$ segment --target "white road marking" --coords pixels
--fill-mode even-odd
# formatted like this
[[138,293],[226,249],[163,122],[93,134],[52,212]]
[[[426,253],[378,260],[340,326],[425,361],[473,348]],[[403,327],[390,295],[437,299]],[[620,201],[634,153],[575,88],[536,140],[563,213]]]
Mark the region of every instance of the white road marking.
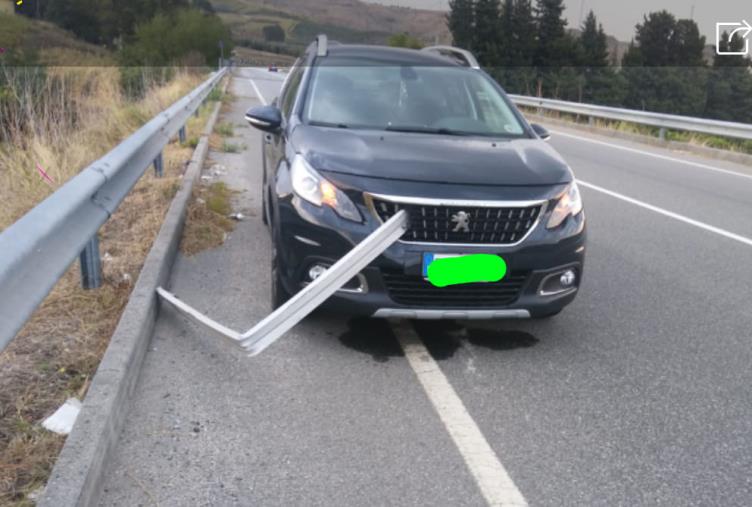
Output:
[[249,79],[249,80],[253,87],[257,95],[261,101],[263,105],[268,105],[268,103],[260,91],[258,87],[253,79]]
[[692,161],[688,161],[677,158],[659,154],[652,152],[610,143],[585,137],[553,130],[551,132],[555,134],[609,147],[643,155],[701,168],[717,172],[731,175],[743,178],[752,179],[752,174],[746,174],[701,163]]
[[608,195],[666,216],[708,231],[742,243],[752,247],[752,239],[690,218],[621,194],[577,179],[578,185],[586,187]]
[[408,322],[403,321],[393,325],[400,344],[409,363],[458,449],[488,504],[493,507],[516,507],[527,506],[527,502],[517,488],[449,382]]

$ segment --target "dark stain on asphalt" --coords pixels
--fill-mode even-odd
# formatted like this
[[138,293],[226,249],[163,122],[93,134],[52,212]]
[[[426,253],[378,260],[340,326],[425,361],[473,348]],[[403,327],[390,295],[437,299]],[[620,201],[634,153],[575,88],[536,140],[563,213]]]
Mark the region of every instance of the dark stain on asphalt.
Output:
[[539,339],[527,332],[516,330],[500,330],[471,328],[467,330],[467,338],[470,343],[477,346],[499,351],[513,350],[519,348],[526,348],[531,347],[538,343]]
[[404,353],[388,322],[382,319],[357,318],[348,321],[348,330],[339,337],[340,342],[347,347],[357,351],[371,355],[376,362],[387,362],[390,357],[403,357]]
[[414,329],[423,342],[426,348],[435,360],[444,360],[452,357],[457,350],[462,346],[461,340],[463,328],[454,321],[430,320],[416,320],[411,322]]
[[425,321],[417,320],[412,323],[415,330],[432,356],[436,360],[444,360],[452,357],[459,348],[463,346],[464,339],[473,345],[496,351],[507,351],[522,348],[532,347],[540,341],[531,334],[524,331],[467,327],[456,321]]

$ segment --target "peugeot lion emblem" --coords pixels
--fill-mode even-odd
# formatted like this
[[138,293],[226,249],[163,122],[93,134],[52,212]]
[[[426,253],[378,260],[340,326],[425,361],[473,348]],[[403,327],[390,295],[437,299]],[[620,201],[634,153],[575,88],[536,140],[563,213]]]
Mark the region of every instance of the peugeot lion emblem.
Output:
[[465,232],[469,232],[469,223],[470,215],[464,211],[460,211],[456,214],[452,215],[451,221],[457,224],[454,228],[452,232],[456,232],[460,231]]

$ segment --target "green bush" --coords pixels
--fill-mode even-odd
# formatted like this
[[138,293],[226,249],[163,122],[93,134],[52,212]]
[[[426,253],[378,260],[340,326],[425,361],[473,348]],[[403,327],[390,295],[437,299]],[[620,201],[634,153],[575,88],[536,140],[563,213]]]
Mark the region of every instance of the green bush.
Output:
[[267,42],[284,42],[286,37],[285,31],[283,30],[281,26],[277,24],[270,25],[264,26],[262,30],[264,38]]
[[221,54],[219,44],[221,40],[224,44],[224,56],[229,57],[233,47],[230,31],[217,16],[196,10],[183,9],[167,14],[159,14],[147,22],[138,26],[132,42],[122,50],[121,61],[126,66],[163,66],[179,64],[215,66]]

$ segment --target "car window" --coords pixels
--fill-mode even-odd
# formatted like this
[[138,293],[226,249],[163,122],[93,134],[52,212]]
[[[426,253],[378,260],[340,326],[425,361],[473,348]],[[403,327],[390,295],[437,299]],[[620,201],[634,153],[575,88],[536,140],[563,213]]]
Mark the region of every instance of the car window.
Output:
[[289,118],[302,78],[304,71],[304,66],[296,66],[290,73],[287,79],[280,97],[280,101],[279,106],[285,118]]
[[388,66],[377,65],[365,66],[342,65],[316,67],[304,113],[305,121],[310,123],[355,128],[398,130],[414,130],[440,133],[447,132],[508,137],[525,135],[525,130],[502,95],[484,74],[460,67]]

